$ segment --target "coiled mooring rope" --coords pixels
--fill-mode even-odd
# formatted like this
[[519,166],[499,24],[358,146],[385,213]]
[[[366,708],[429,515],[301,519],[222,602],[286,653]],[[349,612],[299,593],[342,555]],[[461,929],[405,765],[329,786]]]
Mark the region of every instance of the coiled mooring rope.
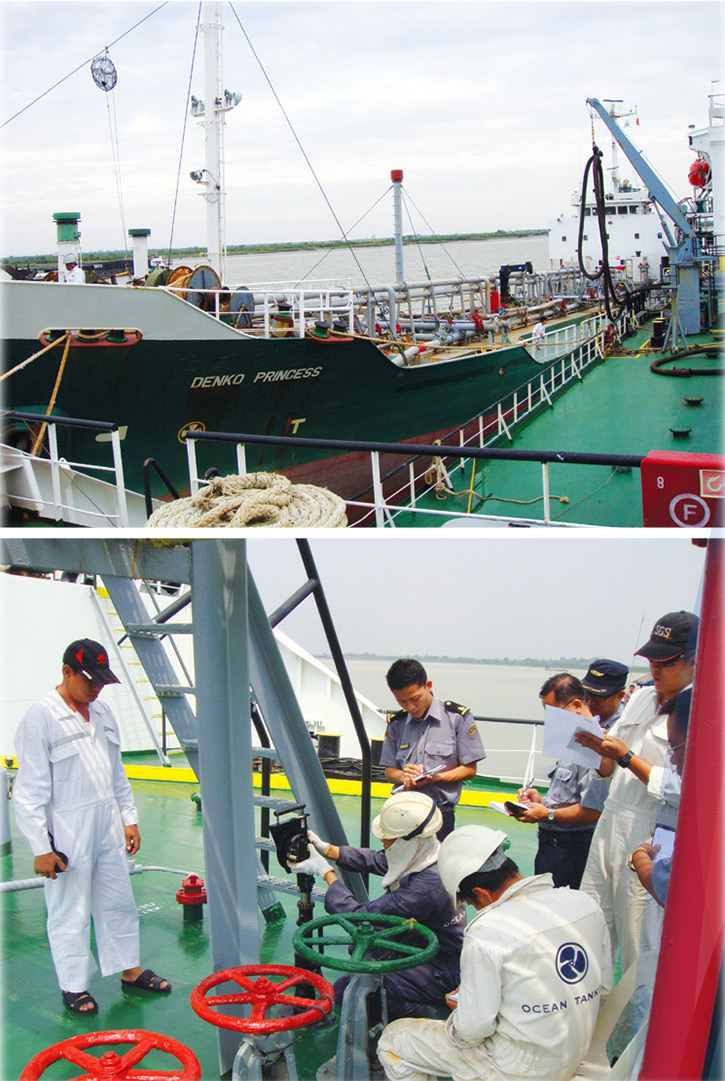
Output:
[[344,500],[327,489],[303,484],[292,484],[288,478],[279,474],[254,473],[215,478],[193,496],[168,503],[154,511],[146,524],[151,527],[253,527],[304,528],[313,527],[342,528],[347,525]]

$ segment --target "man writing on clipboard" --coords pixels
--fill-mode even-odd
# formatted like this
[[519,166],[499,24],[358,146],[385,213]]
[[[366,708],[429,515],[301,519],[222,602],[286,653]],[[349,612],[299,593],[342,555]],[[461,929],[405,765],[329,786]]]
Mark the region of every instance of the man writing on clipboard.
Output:
[[[577,890],[581,883],[596,823],[601,816],[609,785],[589,767],[566,761],[557,761],[553,770],[549,775],[551,783],[548,792],[542,797],[536,789],[527,786],[519,790],[518,796],[525,810],[508,810],[521,822],[538,822],[538,847],[534,866],[535,874],[551,873],[556,887],[567,886]],[[541,703],[592,718],[586,699],[586,691],[579,679],[565,671],[547,679],[540,691]]]
[[442,841],[454,828],[455,805],[459,802],[463,781],[476,775],[478,761],[486,757],[476,723],[467,707],[437,698],[432,691],[432,684],[420,662],[412,659],[399,659],[391,666],[386,675],[387,684],[401,709],[389,717],[379,763],[386,768],[386,777],[397,789],[420,789],[436,803],[441,812],[443,823],[436,836]]

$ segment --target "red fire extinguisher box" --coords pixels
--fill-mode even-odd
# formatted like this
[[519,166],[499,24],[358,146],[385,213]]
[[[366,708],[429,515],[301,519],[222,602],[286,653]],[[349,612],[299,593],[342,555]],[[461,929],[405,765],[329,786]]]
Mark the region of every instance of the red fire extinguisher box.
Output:
[[651,451],[641,463],[641,475],[643,514],[643,526],[650,527],[708,528],[724,525],[723,502],[725,498],[725,457],[718,455],[676,452]]

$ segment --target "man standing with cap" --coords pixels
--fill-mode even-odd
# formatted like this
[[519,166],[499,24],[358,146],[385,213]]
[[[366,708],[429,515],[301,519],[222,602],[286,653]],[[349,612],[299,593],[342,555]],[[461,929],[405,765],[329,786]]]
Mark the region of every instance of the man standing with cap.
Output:
[[[436,933],[440,948],[433,960],[413,968],[384,974],[389,1018],[429,1016],[432,1008],[445,1010],[445,995],[460,979],[460,956],[465,918],[464,906],[455,906],[441,881],[437,865],[440,844],[436,836],[441,824],[441,812],[425,793],[405,791],[389,797],[372,824],[372,832],[382,842],[383,851],[328,844],[308,829],[312,850],[308,859],[295,865],[295,871],[319,874],[328,886],[324,904],[328,913],[365,912],[413,918]],[[383,895],[365,904],[358,902],[340,879],[328,860],[345,869],[382,876]],[[336,1000],[340,999],[351,978],[343,977],[335,983]]]
[[121,972],[121,985],[165,994],[172,989],[167,981],[139,965],[139,921],[124,853],[135,854],[141,845],[131,787],[123,769],[118,725],[109,707],[96,700],[105,685],[121,682],[112,672],[103,645],[87,638],[70,643],[62,657],[62,682],[49,695],[32,705],[20,722],[15,739],[18,771],[12,795],[16,819],[34,854],[34,872],[45,879],[48,937],[65,1007],[75,1014],[96,1014],[99,1007],[87,989],[96,966],[90,946],[90,925],[93,918],[101,975]]
[[601,727],[607,730],[617,721],[623,712],[626,693],[626,682],[629,672],[627,666],[609,659],[599,659],[592,662],[582,682],[586,695],[587,704],[592,715],[598,718]]
[[486,756],[477,727],[468,707],[449,701],[443,701],[433,694],[433,685],[421,663],[413,659],[398,659],[385,674],[387,683],[401,709],[389,717],[379,763],[386,768],[386,777],[394,785],[409,790],[422,790],[440,807],[442,823],[437,838],[441,841],[454,829],[455,805],[459,802],[463,781],[476,776],[477,762]]
[[554,888],[549,875],[524,877],[502,848],[505,833],[480,826],[464,826],[443,841],[438,862],[442,883],[456,901],[458,897],[478,911],[464,931],[460,987],[447,997],[452,1011],[447,1021],[409,1019],[394,1021],[383,1030],[377,1053],[389,1081],[421,1081],[449,1075],[457,1081],[501,1081],[506,1078],[526,1078],[530,1081],[569,1081],[589,1048],[602,998],[612,986],[609,937],[603,915],[594,901],[579,891]]
[[[650,638],[635,654],[648,658],[653,684],[634,693],[618,722],[601,739],[586,733],[578,733],[574,739],[602,755],[599,772],[612,778],[604,810],[595,830],[581,888],[598,901],[606,917],[612,941],[613,958],[619,948],[623,973],[636,961],[640,951],[659,948],[663,913],[627,867],[627,860],[636,845],[651,838],[657,821],[674,825],[681,781],[674,771],[666,768],[669,748],[666,714],[660,708],[692,682],[699,621],[694,614],[683,611],[666,614],[655,623]],[[611,1051],[618,1054],[634,1032],[616,1032]]]

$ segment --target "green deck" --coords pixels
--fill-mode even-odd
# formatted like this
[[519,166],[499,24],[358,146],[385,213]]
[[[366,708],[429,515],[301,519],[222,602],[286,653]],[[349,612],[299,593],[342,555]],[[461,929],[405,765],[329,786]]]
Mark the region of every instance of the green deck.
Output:
[[[582,381],[572,385],[546,409],[524,422],[514,433],[512,443],[504,436],[494,445],[518,450],[565,451],[644,455],[653,449],[714,454],[723,452],[723,408],[722,375],[694,375],[689,378],[666,376],[650,372],[651,361],[664,354],[640,351],[651,335],[648,326],[626,341],[627,355],[613,355],[586,373]],[[611,467],[570,464],[549,464],[552,521],[597,526],[642,527],[642,499],[639,469],[619,473]],[[537,462],[479,461],[468,460],[463,468],[456,466],[450,474],[455,492],[466,492],[473,486],[475,497],[429,494],[417,500],[418,509],[465,512],[476,513],[514,518],[543,518],[542,467]],[[448,519],[404,512],[395,517],[396,527],[430,527],[443,524]],[[675,361],[671,366],[723,369],[722,351],[718,358],[701,355]],[[689,436],[683,439],[672,434],[670,429],[691,428]],[[702,397],[702,405],[687,405],[685,397]],[[690,344],[713,340],[707,334],[690,339]]]
[[[99,1003],[99,1015],[84,1020],[69,1014],[62,1005],[45,933],[45,909],[42,889],[2,894],[4,1008],[1,1077],[5,1081],[16,1080],[25,1064],[42,1049],[83,1032],[123,1029],[141,1029],[171,1036],[191,1048],[201,1063],[204,1081],[219,1079],[215,1029],[200,1019],[191,1009],[188,996],[197,983],[212,972],[208,916],[200,923],[186,923],[175,897],[182,876],[156,872],[146,872],[131,879],[141,918],[142,963],[169,978],[174,991],[168,996],[120,991],[119,978],[94,976],[89,989]],[[199,786],[176,782],[132,781],[139,814],[142,844],[137,860],[141,865],[175,867],[205,876],[201,816],[190,796]],[[268,927],[260,915],[261,963],[293,964],[291,942],[297,916],[295,897],[278,895],[288,918]],[[297,1043],[296,1058],[300,1081],[314,1078],[316,1069],[336,1052],[337,1023],[308,1030]],[[511,854],[526,875],[532,872],[537,830],[511,819],[504,825],[512,840]],[[33,878],[31,852],[13,823],[13,852],[2,858],[2,880]],[[352,844],[359,835],[360,800],[337,795],[334,800]],[[478,823],[501,827],[502,817],[494,811],[461,807],[456,824]],[[167,1071],[177,1064],[172,1058],[154,1053],[143,1062],[144,1066]],[[43,1079],[65,1079],[77,1076],[77,1068],[59,1064],[47,1070]],[[371,879],[371,896],[379,895],[380,879]],[[272,855],[269,872],[283,877]],[[338,974],[328,969],[323,974],[333,983]],[[373,800],[373,814],[377,814],[383,801]],[[326,914],[318,904],[314,916]]]

